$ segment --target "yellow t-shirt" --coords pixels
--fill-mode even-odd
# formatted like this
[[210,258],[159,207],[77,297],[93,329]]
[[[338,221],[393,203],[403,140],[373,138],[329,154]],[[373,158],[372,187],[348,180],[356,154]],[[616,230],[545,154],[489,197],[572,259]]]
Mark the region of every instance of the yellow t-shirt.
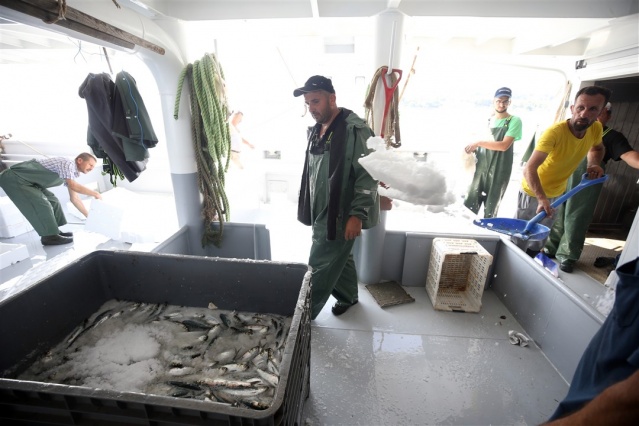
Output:
[[[567,121],[563,121],[552,126],[543,133],[535,146],[535,150],[547,153],[547,159],[538,167],[538,173],[542,187],[547,197],[552,198],[562,195],[566,191],[567,181],[587,154],[591,147],[598,145],[602,142],[603,129],[601,123],[596,122],[588,128],[583,138],[579,139],[571,133]],[[522,181],[522,188],[529,196],[535,196],[524,177]]]

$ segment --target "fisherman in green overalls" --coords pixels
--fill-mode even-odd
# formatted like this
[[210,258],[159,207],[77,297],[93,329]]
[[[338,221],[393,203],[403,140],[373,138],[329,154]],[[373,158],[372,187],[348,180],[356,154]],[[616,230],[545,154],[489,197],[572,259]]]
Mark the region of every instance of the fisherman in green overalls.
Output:
[[304,95],[305,103],[317,124],[308,130],[308,144],[302,178],[298,208],[298,220],[306,225],[312,226],[312,245],[309,257],[309,265],[312,269],[311,288],[311,320],[317,317],[332,294],[337,300],[332,309],[333,315],[341,315],[358,302],[358,281],[354,261],[351,252],[356,238],[361,235],[361,230],[373,227],[379,222],[379,198],[377,194],[378,184],[359,163],[358,159],[370,153],[365,143],[374,133],[363,120],[350,110],[337,107],[335,92],[331,80],[322,76],[310,77],[304,86],[294,91],[294,96]]
[[74,179],[78,177],[80,173],[88,173],[95,167],[96,159],[92,154],[82,153],[76,157],[74,161],[61,157],[48,158],[37,160],[31,160],[15,164],[0,174],[0,186],[41,237],[41,244],[46,245],[54,245],[67,244],[73,242],[73,235],[69,232],[61,232],[59,227],[67,223],[60,201],[52,192],[46,189],[64,184],[68,189],[71,202],[84,216],[88,216],[88,212],[77,193],[92,196],[97,199],[102,199],[100,194],[78,183]]
[[[557,259],[561,270],[568,273],[573,272],[574,266],[581,256],[587,235],[603,185],[595,185],[584,189],[574,195],[558,208],[555,213],[555,221],[543,250],[546,255]],[[604,169],[609,160],[618,161],[623,160],[631,167],[639,169],[639,152],[635,151],[623,134],[607,126],[612,113],[612,107],[609,101],[598,117],[598,121],[604,126],[602,140],[605,152],[601,165]],[[567,191],[580,184],[583,175],[587,170],[587,158],[584,159],[568,180]]]
[[489,121],[489,127],[493,136],[494,140],[490,141],[480,141],[469,144],[465,148],[466,153],[475,153],[476,159],[476,166],[474,176],[463,204],[477,215],[483,203],[484,205],[484,218],[492,218],[497,214],[500,203],[505,193],[511,175],[513,160],[513,142],[522,138],[522,123],[520,118],[509,114],[507,110],[511,101],[512,93],[510,89],[505,86],[496,91],[493,102],[495,114]]

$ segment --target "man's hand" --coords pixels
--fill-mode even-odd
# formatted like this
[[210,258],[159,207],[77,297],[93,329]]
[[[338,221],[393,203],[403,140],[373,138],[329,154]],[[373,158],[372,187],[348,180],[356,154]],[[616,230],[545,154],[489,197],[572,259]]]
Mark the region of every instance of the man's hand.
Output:
[[555,209],[551,207],[551,204],[547,198],[541,198],[543,199],[538,199],[538,206],[536,212],[536,213],[540,213],[541,211],[545,211],[548,218],[552,218],[555,212]]
[[392,209],[392,206],[393,200],[385,196],[380,196],[380,210],[387,211]]
[[71,179],[66,179],[70,200],[75,207],[86,217],[88,217],[88,211],[84,205],[77,193],[81,194],[94,197],[96,199],[102,199],[101,194],[91,189],[86,187]]
[[478,145],[477,143],[472,143],[468,145],[464,148],[465,150],[465,152],[469,154],[473,152],[477,149]]
[[586,171],[588,179],[595,179],[600,177],[603,176],[604,172],[603,168],[598,165],[588,165]]
[[353,240],[357,237],[361,235],[362,223],[361,219],[355,216],[350,216],[346,224],[345,233],[345,240]]

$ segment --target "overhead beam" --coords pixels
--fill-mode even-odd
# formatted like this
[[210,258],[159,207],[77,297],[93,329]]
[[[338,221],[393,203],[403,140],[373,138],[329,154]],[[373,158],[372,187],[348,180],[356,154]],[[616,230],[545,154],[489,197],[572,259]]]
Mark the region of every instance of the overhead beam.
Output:
[[8,8],[42,20],[47,23],[52,22],[54,24],[115,45],[130,49],[134,48],[136,45],[153,51],[161,55],[165,55],[165,49],[84,13],[70,7],[66,8],[65,18],[56,20],[58,17],[58,2],[54,0],[3,0],[3,6]]

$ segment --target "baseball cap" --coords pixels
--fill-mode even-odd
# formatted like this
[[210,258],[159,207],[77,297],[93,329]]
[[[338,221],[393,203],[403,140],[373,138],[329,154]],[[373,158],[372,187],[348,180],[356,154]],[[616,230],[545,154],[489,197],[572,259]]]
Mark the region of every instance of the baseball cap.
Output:
[[305,93],[307,93],[320,90],[324,90],[330,93],[335,93],[332,83],[330,79],[319,75],[316,75],[309,78],[306,82],[304,86],[294,90],[294,96],[297,97]]
[[497,98],[501,97],[506,96],[509,98],[512,97],[512,92],[510,88],[506,87],[500,87],[496,92],[494,97]]

